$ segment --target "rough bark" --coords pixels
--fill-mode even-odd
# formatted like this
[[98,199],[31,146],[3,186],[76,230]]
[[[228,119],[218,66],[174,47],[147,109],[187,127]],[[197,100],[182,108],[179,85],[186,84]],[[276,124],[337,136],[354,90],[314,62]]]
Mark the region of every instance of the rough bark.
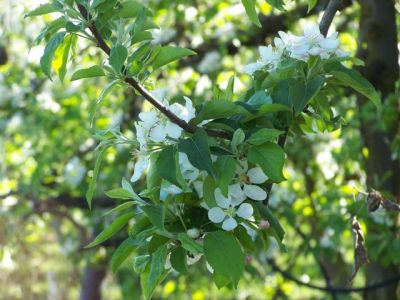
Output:
[[[360,70],[365,77],[380,91],[384,102],[387,95],[395,91],[395,83],[399,77],[397,37],[394,0],[360,0],[361,9],[359,35],[359,48],[358,55],[367,63]],[[380,131],[374,126],[377,122],[361,118],[361,132],[365,146],[369,149],[369,157],[365,160],[368,186],[389,192],[398,198],[400,194],[400,162],[391,158],[390,144],[393,140],[398,129],[399,120],[395,123],[397,128],[390,128],[385,131]],[[373,262],[367,267],[366,284],[371,284],[383,281],[385,279],[392,278],[399,274],[398,267],[394,266],[383,267],[379,262]],[[393,284],[383,288],[363,294],[365,299],[396,299],[397,284]],[[358,100],[360,109],[366,101],[363,97],[359,96]],[[368,231],[373,232],[371,226]]]

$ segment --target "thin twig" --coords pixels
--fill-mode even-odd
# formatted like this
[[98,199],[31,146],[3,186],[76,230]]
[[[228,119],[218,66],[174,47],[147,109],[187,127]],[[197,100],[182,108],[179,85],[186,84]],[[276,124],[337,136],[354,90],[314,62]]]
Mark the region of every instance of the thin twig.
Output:
[[[188,123],[182,119],[172,112],[157,99],[136,80],[132,77],[127,77],[123,80],[127,83],[143,96],[147,100],[163,114],[172,122],[176,124],[184,130],[190,133],[194,133],[198,128],[198,127]],[[83,17],[88,21],[88,27],[93,36],[97,42],[97,46],[101,49],[108,55],[110,55],[111,50],[110,48],[102,37],[94,23],[91,16],[83,5],[78,4],[78,8]],[[219,137],[227,139],[231,139],[231,134],[227,132],[214,130],[206,129],[207,135],[214,137]]]

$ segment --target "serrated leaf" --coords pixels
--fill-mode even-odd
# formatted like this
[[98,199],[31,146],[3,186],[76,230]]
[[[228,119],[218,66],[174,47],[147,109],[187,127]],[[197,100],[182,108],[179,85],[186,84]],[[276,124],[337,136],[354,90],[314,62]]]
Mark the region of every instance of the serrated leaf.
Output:
[[147,205],[145,206],[141,206],[141,208],[152,224],[159,229],[163,230],[164,231],[165,229],[164,224],[165,216],[165,212],[163,208],[164,207],[152,205]]
[[176,60],[178,60],[184,57],[197,54],[193,51],[185,48],[170,46],[165,46],[160,49],[152,64],[154,69],[157,69]]
[[135,213],[131,212],[122,215],[117,218],[106,228],[90,243],[84,248],[88,248],[96,246],[105,241],[111,237],[124,227],[129,221],[129,220],[133,218],[134,214]]
[[285,180],[282,171],[285,159],[285,155],[283,149],[278,145],[274,143],[268,142],[262,145],[250,147],[248,151],[248,161],[255,164],[258,164],[269,178],[275,182],[280,182]]
[[71,81],[80,80],[78,79],[86,78],[90,78],[94,77],[105,76],[105,74],[102,67],[98,66],[99,65],[95,65],[88,68],[81,69],[74,72],[71,78]]
[[182,247],[184,248],[191,253],[196,254],[205,252],[203,250],[203,246],[191,238],[185,233],[179,233],[178,236],[178,240],[182,243]]
[[131,238],[128,238],[120,244],[116,250],[115,250],[111,259],[111,267],[114,274],[123,263],[133,252],[136,248],[142,244],[144,240],[135,240]]
[[51,66],[57,49],[62,43],[64,39],[66,32],[60,32],[56,34],[48,41],[48,42],[45,47],[44,52],[40,60],[40,62],[41,68],[44,74],[50,79],[51,79]]
[[262,27],[257,15],[256,8],[256,0],[241,0],[246,12],[246,13],[250,19],[256,26],[261,27]]
[[186,139],[181,139],[178,145],[179,147],[179,151],[186,153],[191,164],[198,169],[207,171],[214,179],[215,175],[215,172],[213,168],[209,146],[208,141],[208,137],[206,133],[203,129],[197,129],[193,135],[193,136]]
[[256,132],[251,135],[247,142],[254,145],[259,145],[263,144],[267,142],[272,142],[276,140],[280,135],[284,133],[285,132],[272,128],[262,128]]
[[88,190],[86,194],[86,198],[89,208],[90,209],[91,209],[94,192],[96,185],[98,175],[100,168],[101,163],[104,157],[106,149],[108,149],[105,147],[101,149],[96,159],[95,166],[93,171],[93,175],[91,180],[89,184]]
[[217,231],[206,234],[204,241],[204,251],[207,261],[211,266],[215,272],[230,280],[235,287],[236,287],[243,273],[244,269],[245,257],[240,245],[234,236],[230,233],[223,231]]
[[109,59],[109,62],[116,72],[121,72],[122,68],[123,67],[128,55],[128,53],[127,48],[120,44],[117,45],[111,48]]

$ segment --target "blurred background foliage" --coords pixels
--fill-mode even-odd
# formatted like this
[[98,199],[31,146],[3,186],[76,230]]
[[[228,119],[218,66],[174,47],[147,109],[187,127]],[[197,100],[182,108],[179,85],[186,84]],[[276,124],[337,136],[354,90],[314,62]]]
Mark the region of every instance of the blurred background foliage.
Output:
[[[94,128],[90,126],[89,110],[106,84],[105,79],[90,79],[77,82],[59,81],[51,82],[42,75],[38,62],[43,50],[43,45],[30,47],[44,24],[57,16],[24,20],[24,14],[40,2],[1,0],[0,29],[0,299],[140,299],[140,285],[130,260],[114,275],[109,268],[109,258],[125,233],[94,249],[82,248],[111,220],[100,216],[116,202],[105,197],[104,191],[119,186],[121,177],[129,178],[132,172],[130,149],[124,146],[108,149],[93,204],[93,209],[89,211],[84,197],[94,165],[96,141],[93,137],[94,129],[107,129],[119,126],[125,135],[132,136],[134,122],[139,112],[149,107],[138,95],[121,87],[114,89],[106,98],[97,112]],[[397,34],[400,28],[400,5],[397,1],[385,0],[380,7],[371,0],[349,2],[335,19],[333,29],[338,30],[343,49],[366,60],[366,66],[360,70],[381,91],[384,101],[382,114],[378,118],[372,105],[365,103],[363,98],[346,90],[338,91],[335,108],[344,116],[344,127],[331,133],[290,136],[285,148],[289,161],[284,168],[288,181],[273,187],[270,203],[286,230],[285,244],[288,252],[282,254],[272,240],[269,251],[252,258],[237,291],[217,290],[211,283],[205,266],[195,265],[186,277],[178,277],[173,272],[157,290],[155,299],[361,299],[393,299],[399,295],[396,283],[377,290],[342,294],[328,293],[298,285],[273,268],[274,264],[303,282],[321,286],[347,286],[354,261],[353,241],[350,228],[350,216],[357,215],[365,235],[371,264],[360,271],[352,284],[357,287],[380,282],[399,276],[400,254],[399,223],[398,216],[381,210],[368,214],[365,199],[355,188],[366,190],[371,187],[381,190],[391,200],[400,200],[400,176],[399,83]],[[155,22],[162,28],[153,32],[156,40],[164,44],[170,43],[194,49],[198,55],[167,66],[153,78],[157,96],[170,98],[188,96],[198,103],[210,99],[214,85],[225,86],[230,76],[236,74],[236,95],[240,95],[251,79],[241,71],[244,65],[256,59],[257,46],[270,43],[278,30],[300,32],[305,21],[316,22],[328,1],[321,0],[309,14],[305,1],[287,1],[287,12],[276,11],[264,1],[257,1],[262,30],[251,24],[239,0],[217,1],[186,1],[146,0],[146,4],[153,10]],[[96,49],[81,42],[73,64],[82,67],[88,66],[102,54]],[[386,53],[374,52],[374,42],[381,43],[386,37],[390,42]],[[393,23],[375,27],[372,35],[369,26],[381,18]],[[384,67],[373,65],[380,57]]]

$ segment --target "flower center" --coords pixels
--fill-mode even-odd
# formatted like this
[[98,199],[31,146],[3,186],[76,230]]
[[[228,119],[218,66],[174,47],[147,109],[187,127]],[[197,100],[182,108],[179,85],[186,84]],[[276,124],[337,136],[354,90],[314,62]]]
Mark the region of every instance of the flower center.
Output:
[[236,209],[233,207],[229,207],[228,209],[227,207],[226,214],[230,217],[234,217],[236,214]]

